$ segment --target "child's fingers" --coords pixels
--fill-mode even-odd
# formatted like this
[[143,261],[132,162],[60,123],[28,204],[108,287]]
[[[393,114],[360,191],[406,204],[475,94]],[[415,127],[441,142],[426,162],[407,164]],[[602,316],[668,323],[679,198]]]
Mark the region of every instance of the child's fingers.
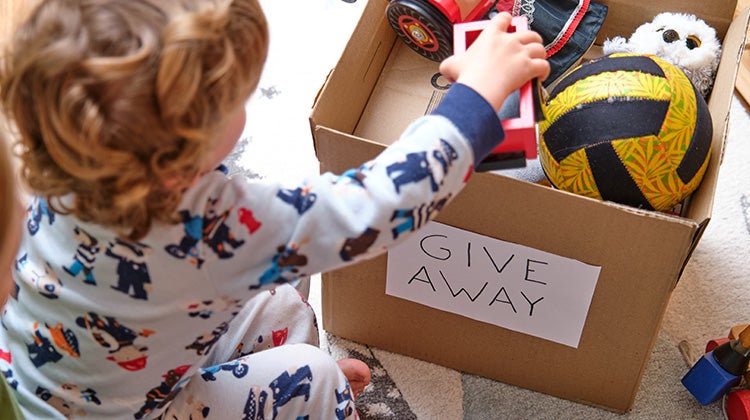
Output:
[[528,52],[530,57],[535,58],[546,58],[546,51],[543,45],[539,43],[532,43],[526,45],[526,48]]
[[512,20],[512,16],[507,12],[501,12],[494,16],[491,20],[488,25],[485,29],[490,28],[496,29],[503,32],[507,32]]
[[533,43],[541,44],[544,42],[540,34],[534,31],[524,31],[516,33],[519,41],[524,44],[535,44]]
[[452,55],[442,61],[439,66],[439,72],[451,82],[455,82],[459,75],[457,59],[455,55]]
[[531,69],[531,74],[536,75],[535,77],[542,81],[546,80],[549,75],[550,71],[550,64],[546,59],[542,58],[532,60],[530,65]]

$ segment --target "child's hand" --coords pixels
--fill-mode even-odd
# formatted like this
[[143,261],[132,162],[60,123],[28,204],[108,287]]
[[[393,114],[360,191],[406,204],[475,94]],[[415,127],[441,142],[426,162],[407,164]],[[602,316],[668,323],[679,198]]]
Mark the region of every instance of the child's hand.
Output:
[[535,77],[543,80],[549,75],[550,67],[546,59],[546,53],[539,34],[531,30],[509,33],[507,31],[512,19],[510,14],[503,12],[494,17],[468,49],[463,53],[449,57],[440,64],[440,72],[449,79],[471,87],[481,95],[498,111],[509,94],[518,89],[526,82]]

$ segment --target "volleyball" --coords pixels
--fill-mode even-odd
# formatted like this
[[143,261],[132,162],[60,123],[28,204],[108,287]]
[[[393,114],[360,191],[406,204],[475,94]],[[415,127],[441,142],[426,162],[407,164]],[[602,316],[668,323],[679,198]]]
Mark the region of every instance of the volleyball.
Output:
[[711,117],[705,100],[679,68],[655,56],[638,54],[618,53],[596,59],[579,66],[566,75],[554,86],[544,104],[545,119],[539,122],[539,154],[542,167],[551,184],[559,189],[598,199],[611,201],[649,210],[668,211],[683,200],[699,186],[708,165],[713,132]]

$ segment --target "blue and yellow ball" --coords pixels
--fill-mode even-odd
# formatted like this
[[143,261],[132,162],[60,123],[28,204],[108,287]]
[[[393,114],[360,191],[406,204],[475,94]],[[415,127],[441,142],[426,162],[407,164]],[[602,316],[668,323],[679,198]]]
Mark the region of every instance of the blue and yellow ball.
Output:
[[562,78],[550,93],[545,105],[545,119],[539,123],[539,154],[542,167],[549,181],[559,189],[594,198],[611,201],[651,210],[668,211],[683,200],[699,186],[709,162],[713,130],[711,118],[706,102],[679,68],[655,56],[632,54],[612,54],[581,65]]

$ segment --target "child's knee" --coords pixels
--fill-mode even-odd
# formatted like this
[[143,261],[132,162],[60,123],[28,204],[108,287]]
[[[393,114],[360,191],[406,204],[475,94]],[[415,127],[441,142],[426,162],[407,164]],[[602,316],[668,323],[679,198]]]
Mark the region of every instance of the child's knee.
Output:
[[278,300],[278,306],[283,307],[285,315],[282,322],[289,324],[289,328],[288,332],[289,336],[286,342],[293,343],[309,343],[315,345],[319,345],[319,331],[317,327],[318,323],[314,311],[305,298],[301,295],[299,291],[289,284],[285,284],[275,289],[275,294],[274,298]]
[[327,382],[331,384],[338,384],[337,389],[345,383],[346,379],[338,365],[330,354],[316,346],[307,344],[294,344],[289,347],[293,347],[296,358],[303,366],[307,366],[314,379],[313,383]]
[[317,346],[305,343],[288,345],[295,350],[293,351],[298,358],[297,360],[303,361],[312,368],[337,371],[338,369],[335,361],[331,355]]

